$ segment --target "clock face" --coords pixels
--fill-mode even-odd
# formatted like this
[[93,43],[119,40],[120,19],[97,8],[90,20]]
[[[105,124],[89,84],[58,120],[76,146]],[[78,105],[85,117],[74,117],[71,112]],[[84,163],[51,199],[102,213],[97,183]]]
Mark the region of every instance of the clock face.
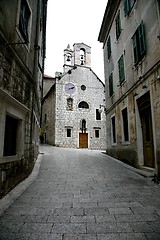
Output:
[[65,85],[65,91],[66,93],[71,95],[72,93],[73,95],[76,89],[74,84],[72,83],[68,83],[66,84]]

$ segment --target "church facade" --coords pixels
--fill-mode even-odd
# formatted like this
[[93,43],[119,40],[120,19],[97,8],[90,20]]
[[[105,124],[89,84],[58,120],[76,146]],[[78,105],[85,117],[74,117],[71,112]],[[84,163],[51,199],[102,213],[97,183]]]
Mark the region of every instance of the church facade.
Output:
[[73,45],[73,51],[68,44],[68,46],[64,51],[64,58],[63,73],[56,73],[55,82],[44,98],[43,103],[43,128],[46,143],[62,147],[80,148],[99,149],[106,149],[106,116],[104,111],[105,105],[105,99],[104,84],[92,70],[91,67],[91,48],[83,43],[77,43]]

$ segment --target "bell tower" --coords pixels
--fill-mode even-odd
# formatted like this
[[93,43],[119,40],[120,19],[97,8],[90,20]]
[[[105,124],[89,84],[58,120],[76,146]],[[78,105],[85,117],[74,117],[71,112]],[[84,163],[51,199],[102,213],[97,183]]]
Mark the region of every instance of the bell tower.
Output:
[[74,49],[74,64],[76,65],[80,65],[88,67],[91,67],[91,47],[90,47],[87,45],[83,43],[76,43],[73,45]]
[[74,66],[74,53],[72,49],[71,50],[69,43],[66,49],[64,49],[64,62],[63,69],[64,67],[64,72],[66,72]]
[[87,67],[91,67],[91,47],[83,43],[75,43],[73,46],[73,50],[71,49],[69,43],[66,49],[64,49],[64,63],[63,67],[65,73],[66,72],[72,68],[76,65],[84,66]]

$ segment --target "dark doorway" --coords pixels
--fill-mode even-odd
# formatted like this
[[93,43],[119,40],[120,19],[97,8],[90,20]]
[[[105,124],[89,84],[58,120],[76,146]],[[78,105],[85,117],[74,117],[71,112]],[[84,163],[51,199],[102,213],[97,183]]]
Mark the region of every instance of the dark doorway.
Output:
[[4,144],[4,154],[2,155],[7,156],[17,155],[16,154],[16,144],[17,134],[18,120],[10,116],[6,115],[5,131]]
[[147,93],[140,98],[137,102],[138,102],[138,106],[140,115],[142,131],[143,139],[143,147],[144,161],[144,165],[148,167],[155,167],[154,151],[153,138],[152,119],[151,112],[150,95],[148,91]]

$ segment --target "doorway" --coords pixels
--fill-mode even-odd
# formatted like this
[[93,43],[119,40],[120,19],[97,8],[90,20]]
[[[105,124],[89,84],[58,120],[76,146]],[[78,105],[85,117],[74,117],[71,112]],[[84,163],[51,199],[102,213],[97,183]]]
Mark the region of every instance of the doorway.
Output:
[[88,133],[79,133],[79,148],[88,148]]
[[154,148],[153,139],[152,118],[151,111],[150,95],[148,91],[146,94],[145,94],[137,100],[140,117],[141,123],[142,132],[143,144],[143,150],[144,162],[144,166],[150,167],[153,168],[155,167]]

